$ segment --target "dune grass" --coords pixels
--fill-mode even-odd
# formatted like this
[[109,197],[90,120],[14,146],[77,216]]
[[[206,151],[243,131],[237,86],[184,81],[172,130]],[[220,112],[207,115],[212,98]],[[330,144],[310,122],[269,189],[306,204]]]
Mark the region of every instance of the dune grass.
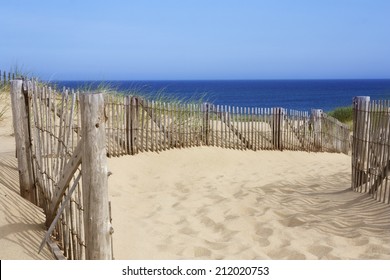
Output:
[[344,107],[340,107],[336,108],[328,113],[328,115],[333,117],[340,121],[341,122],[346,124],[351,128],[352,128],[353,120],[353,110],[352,106],[348,106]]
[[10,101],[9,90],[9,86],[7,83],[6,85],[2,84],[0,86],[0,121],[2,121],[3,120],[5,115],[10,108]]

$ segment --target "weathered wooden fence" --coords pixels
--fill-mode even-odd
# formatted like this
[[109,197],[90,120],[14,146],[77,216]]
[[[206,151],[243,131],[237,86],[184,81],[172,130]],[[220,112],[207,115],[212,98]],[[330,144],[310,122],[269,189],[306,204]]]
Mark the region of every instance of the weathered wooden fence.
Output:
[[107,181],[108,174],[106,160],[105,137],[104,99],[102,94],[85,94],[81,96],[73,91],[66,91],[61,94],[44,85],[29,81],[15,80],[11,82],[11,94],[16,145],[19,172],[20,190],[22,196],[30,201],[43,208],[46,215],[47,234],[43,243],[48,242],[58,258],[75,259],[112,259],[111,233]]
[[134,96],[118,96],[108,95],[106,99],[105,112],[107,119],[106,133],[107,137],[107,151],[109,156],[119,156],[127,154],[135,154],[146,151],[161,151],[173,148],[182,148],[202,145],[244,150],[287,150],[338,152],[348,154],[350,150],[350,131],[348,126],[329,116],[320,110],[313,110],[311,115],[304,111],[289,110],[282,108],[253,108],[215,105],[207,103],[198,104],[170,103],[151,101]]
[[13,72],[9,72],[0,70],[0,85],[4,85],[3,86],[10,84],[11,80],[15,80],[14,79],[19,77],[20,75]]
[[359,192],[370,193],[376,200],[387,203],[390,203],[390,106],[390,100],[374,101],[370,101],[370,97],[355,97],[353,101],[354,124],[353,131],[352,160],[352,189]]

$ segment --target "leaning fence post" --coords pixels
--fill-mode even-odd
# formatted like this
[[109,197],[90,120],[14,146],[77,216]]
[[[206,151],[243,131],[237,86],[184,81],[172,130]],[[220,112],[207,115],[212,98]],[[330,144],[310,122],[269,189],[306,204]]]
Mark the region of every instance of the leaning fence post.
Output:
[[112,259],[111,250],[111,228],[109,212],[108,187],[107,177],[108,175],[106,151],[105,129],[104,99],[103,94],[92,94],[88,93],[81,96],[82,134],[83,147],[82,162],[82,180],[86,245],[86,259]]
[[29,130],[29,102],[27,94],[23,93],[23,80],[13,80],[11,83],[11,96],[13,119],[13,124],[15,137],[16,149],[18,164],[20,191],[21,196],[26,199],[35,204],[36,200],[35,186],[34,182],[32,161],[31,152],[31,144]]
[[318,151],[322,151],[322,116],[323,110],[319,109],[312,109],[311,112],[311,116],[313,128],[314,138],[314,148],[318,150]]
[[368,177],[368,169],[367,165],[368,161],[369,139],[370,115],[370,96],[359,96],[353,98],[353,131],[352,154],[352,189],[360,188],[362,192],[364,183],[366,185]]

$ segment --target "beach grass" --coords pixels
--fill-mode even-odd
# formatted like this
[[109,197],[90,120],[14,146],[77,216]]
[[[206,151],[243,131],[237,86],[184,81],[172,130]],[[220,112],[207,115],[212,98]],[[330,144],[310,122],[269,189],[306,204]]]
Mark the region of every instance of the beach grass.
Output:
[[352,128],[353,120],[353,110],[352,106],[346,106],[344,107],[338,107],[328,113],[328,115],[333,117],[340,121],[341,122],[346,124],[351,128]]
[[9,90],[9,86],[7,83],[6,85],[2,84],[1,86],[0,84],[0,121],[2,121],[3,120],[5,115],[10,108],[10,101]]

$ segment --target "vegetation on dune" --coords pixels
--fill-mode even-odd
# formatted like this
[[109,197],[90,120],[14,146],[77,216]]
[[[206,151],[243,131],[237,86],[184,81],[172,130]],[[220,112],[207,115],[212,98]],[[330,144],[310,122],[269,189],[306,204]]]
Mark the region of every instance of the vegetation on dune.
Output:
[[353,110],[352,106],[348,106],[344,107],[339,107],[329,112],[328,111],[328,115],[333,117],[340,121],[340,122],[344,123],[348,125],[352,128],[353,118]]
[[4,116],[6,113],[10,108],[9,91],[9,86],[7,85],[2,85],[4,84],[0,85],[0,120],[1,122],[4,118]]
[[328,113],[328,115],[329,115],[335,118],[344,123],[347,123],[352,121],[353,119],[353,111],[352,106],[348,106],[344,107],[339,107]]

